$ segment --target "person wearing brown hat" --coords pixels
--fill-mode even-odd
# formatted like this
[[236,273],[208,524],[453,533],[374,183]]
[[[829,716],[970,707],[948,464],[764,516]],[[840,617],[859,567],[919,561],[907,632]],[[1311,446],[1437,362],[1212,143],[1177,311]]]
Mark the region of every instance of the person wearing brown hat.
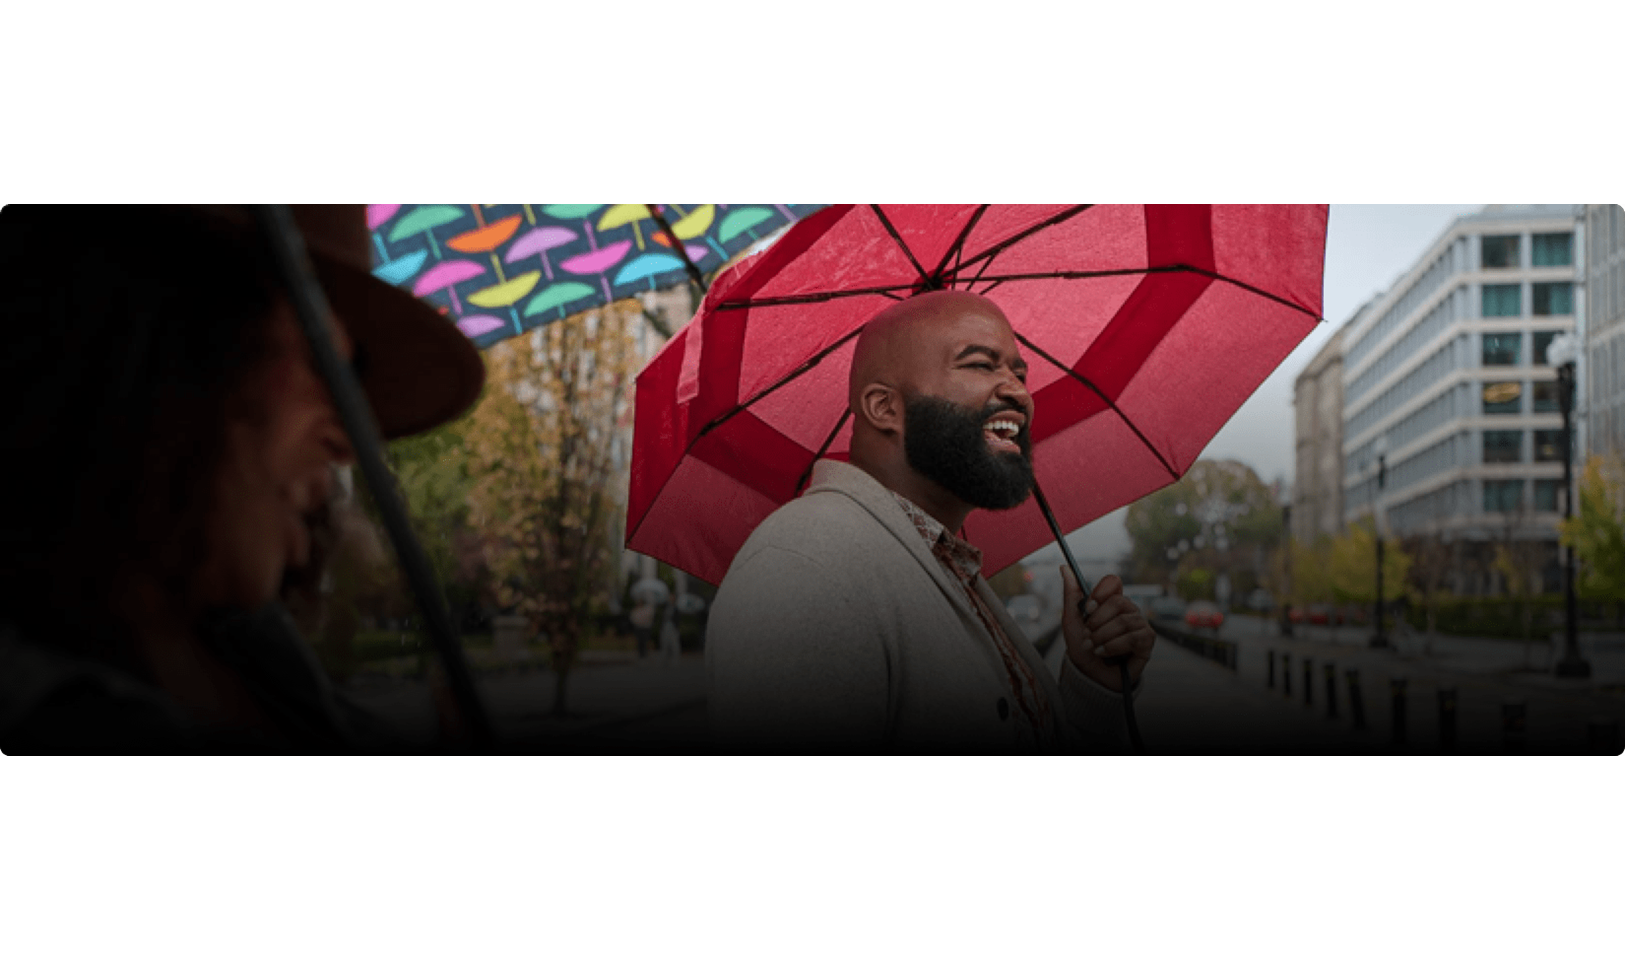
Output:
[[[266,249],[245,210],[229,207],[12,207],[0,208],[0,405],[9,497],[0,510],[0,749],[8,753],[165,752],[200,750],[351,750],[389,743],[386,732],[341,697],[320,669],[282,601],[313,593],[332,543],[330,515],[335,469],[354,457]],[[420,432],[459,416],[479,397],[484,365],[467,339],[431,307],[370,275],[363,206],[292,208],[340,327],[333,338],[354,366],[386,439]]]

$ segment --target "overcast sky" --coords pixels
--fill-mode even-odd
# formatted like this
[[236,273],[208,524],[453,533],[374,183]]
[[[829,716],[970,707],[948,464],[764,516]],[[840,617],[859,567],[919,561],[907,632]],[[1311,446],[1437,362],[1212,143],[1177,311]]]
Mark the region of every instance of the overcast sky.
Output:
[[[1202,455],[1207,459],[1238,459],[1252,467],[1267,484],[1279,477],[1291,483],[1293,470],[1292,382],[1329,337],[1368,297],[1383,291],[1398,279],[1460,214],[1476,212],[1482,205],[1331,205],[1327,240],[1324,291],[1325,323],[1307,337],[1213,439]],[[1080,561],[1091,560],[1096,576],[1130,548],[1122,509],[1092,523],[1068,538]]]

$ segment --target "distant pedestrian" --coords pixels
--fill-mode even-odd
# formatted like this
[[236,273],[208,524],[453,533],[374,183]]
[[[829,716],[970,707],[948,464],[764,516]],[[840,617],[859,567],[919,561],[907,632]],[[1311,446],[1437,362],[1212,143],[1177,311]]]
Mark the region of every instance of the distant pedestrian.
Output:
[[636,644],[637,658],[644,659],[652,643],[655,618],[655,606],[645,597],[639,600],[629,616]]
[[676,622],[675,605],[667,607],[665,619],[660,630],[660,650],[667,666],[674,665],[680,654],[681,636]]

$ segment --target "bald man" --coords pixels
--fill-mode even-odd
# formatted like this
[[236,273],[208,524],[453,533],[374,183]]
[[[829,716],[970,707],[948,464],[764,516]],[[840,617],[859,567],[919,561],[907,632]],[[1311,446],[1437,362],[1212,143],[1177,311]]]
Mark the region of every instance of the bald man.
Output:
[[937,290],[891,306],[870,321],[856,346],[849,386],[853,431],[850,463],[819,460],[806,493],[765,519],[738,553],[711,608],[706,650],[712,730],[720,739],[775,744],[817,743],[1012,749],[1118,749],[1128,743],[1116,657],[1126,657],[1135,695],[1155,637],[1114,576],[1103,579],[1081,613],[1082,591],[1068,572],[1062,626],[1067,654],[1058,682],[980,574],[980,552],[956,535],[973,509],[1006,510],[1025,502],[1033,486],[1029,424],[1034,404],[1025,386],[1026,366],[1006,317],[993,302],[971,293]]

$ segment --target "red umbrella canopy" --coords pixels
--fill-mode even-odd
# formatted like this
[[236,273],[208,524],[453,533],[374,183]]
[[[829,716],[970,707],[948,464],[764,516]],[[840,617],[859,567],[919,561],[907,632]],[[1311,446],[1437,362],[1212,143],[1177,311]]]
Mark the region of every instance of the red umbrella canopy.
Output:
[[[664,347],[638,379],[627,545],[717,584],[755,525],[801,491],[817,458],[847,459],[851,431],[846,382],[857,336],[871,317],[895,301],[932,289],[965,289],[993,299],[1010,320],[1027,361],[1035,411],[1030,425],[1035,473],[1063,529],[1070,531],[1180,478],[1227,420],[1321,319],[1326,205],[834,205],[803,220],[763,254],[737,265],[714,283],[697,317]],[[972,513],[963,533],[984,555],[984,572],[994,573],[1045,545],[1051,535],[1033,499],[1012,511]]]

